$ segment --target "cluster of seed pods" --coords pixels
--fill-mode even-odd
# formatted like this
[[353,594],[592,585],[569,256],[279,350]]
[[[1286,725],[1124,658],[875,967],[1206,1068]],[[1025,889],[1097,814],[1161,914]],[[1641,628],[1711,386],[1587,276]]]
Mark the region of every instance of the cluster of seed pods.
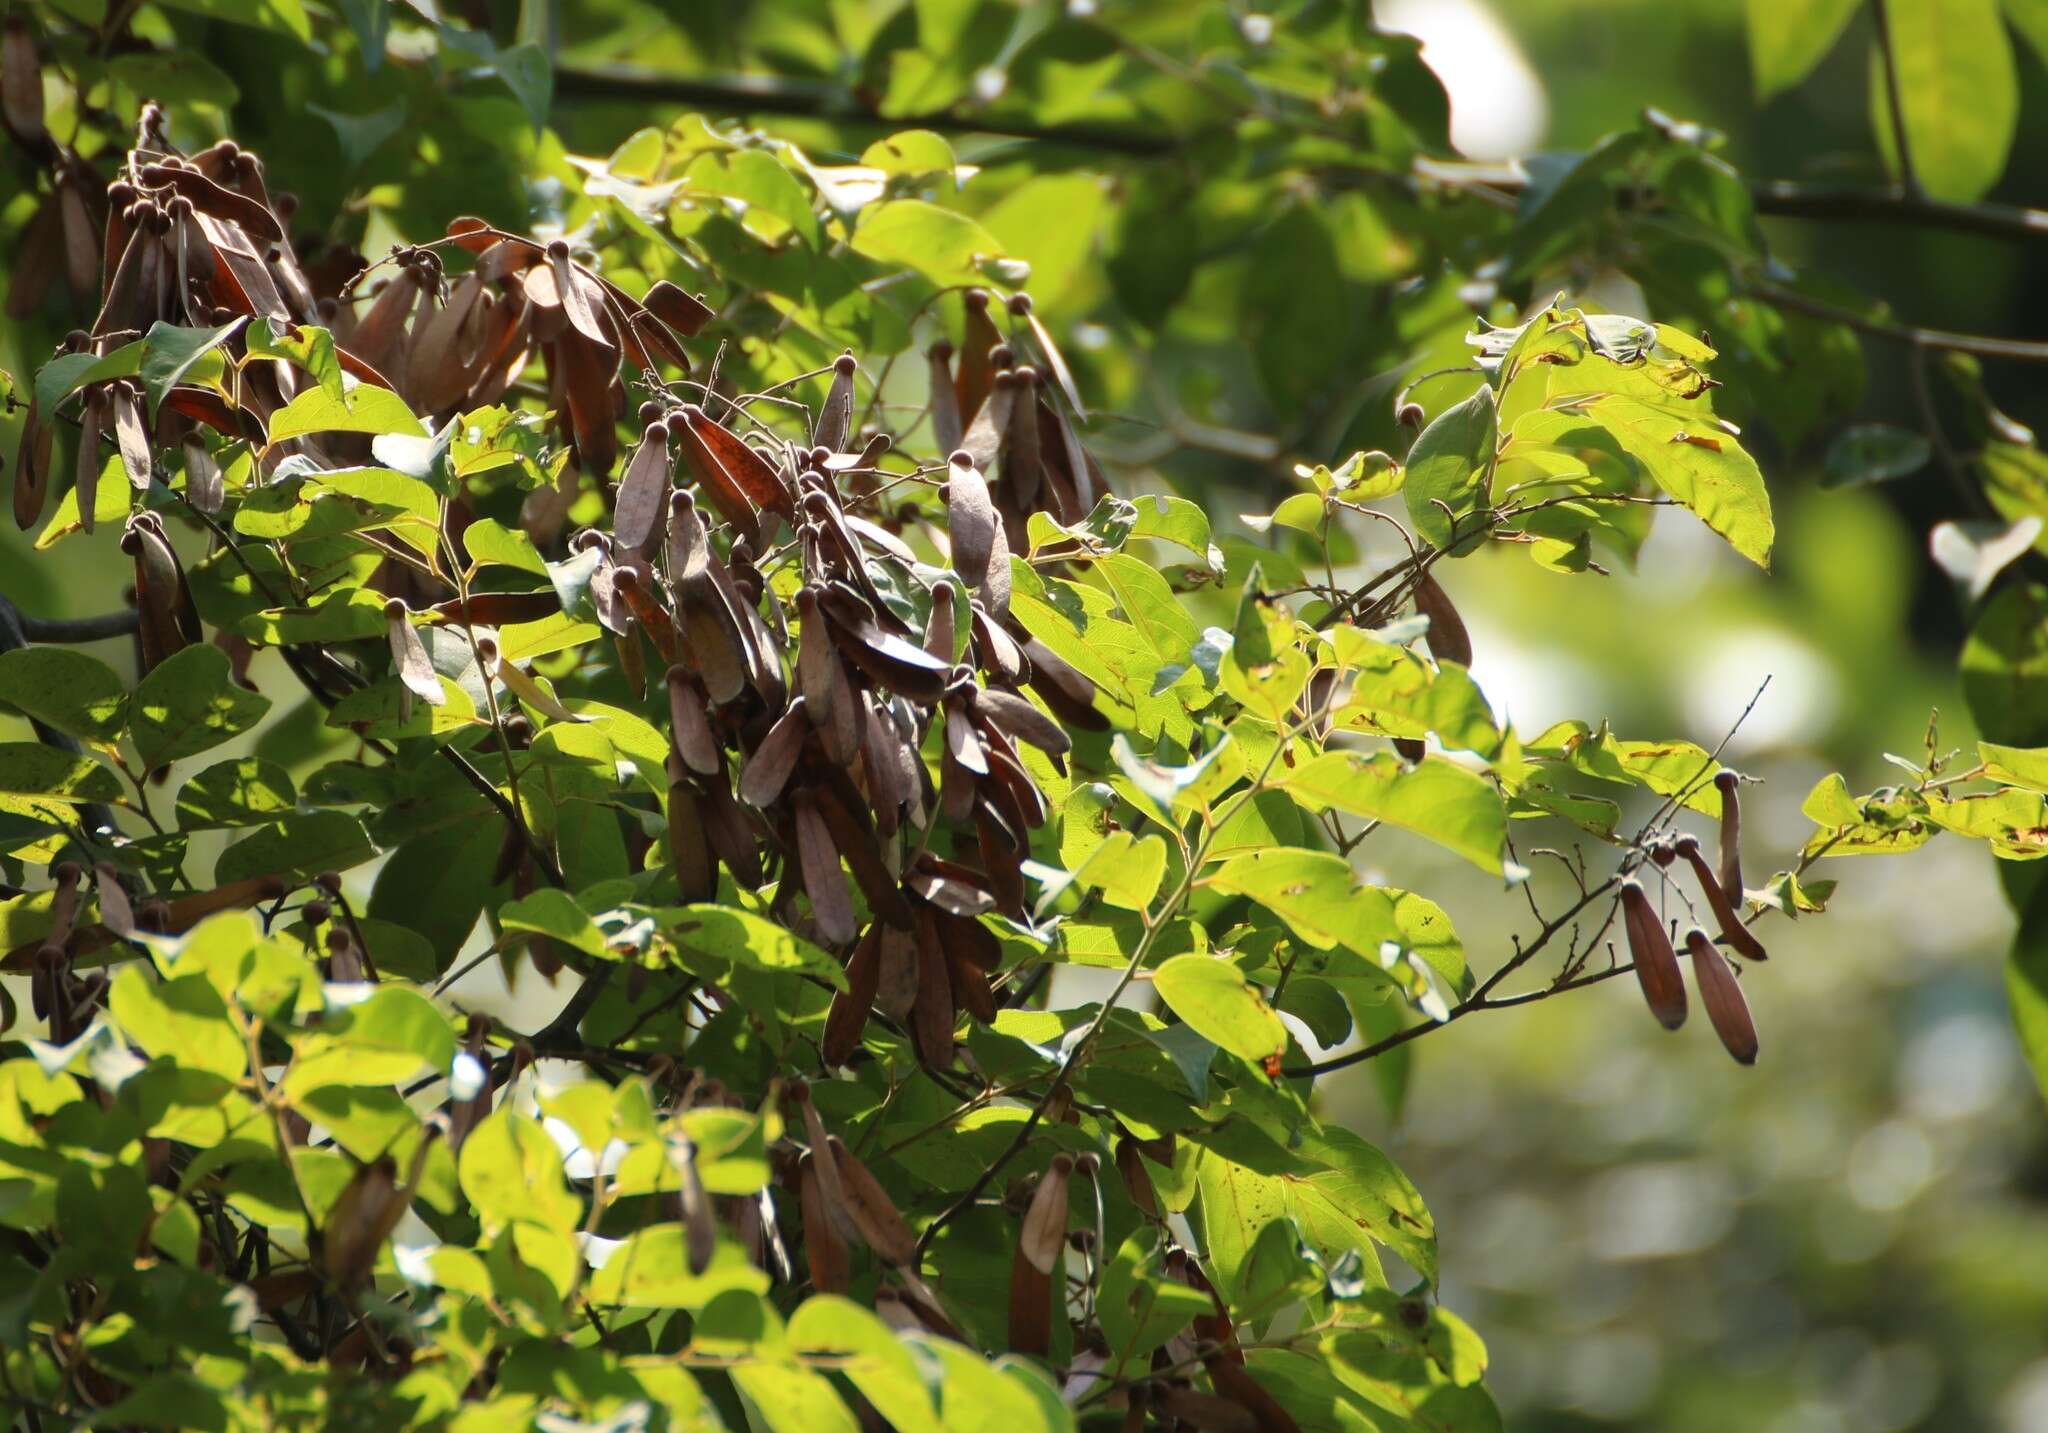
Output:
[[[1763,961],[1768,953],[1741,916],[1744,894],[1740,856],[1739,777],[1725,769],[1714,778],[1723,803],[1718,867],[1710,867],[1691,835],[1653,848],[1650,856],[1661,869],[1683,859],[1690,867],[1727,949],[1746,960]],[[1669,1030],[1682,1026],[1689,1005],[1673,939],[1640,882],[1631,876],[1622,881],[1621,905],[1625,931],[1639,985],[1652,1014]],[[1683,937],[1703,1006],[1720,1041],[1732,1057],[1744,1065],[1754,1063],[1760,1050],[1755,1026],[1733,968],[1715,940],[1696,924]]]

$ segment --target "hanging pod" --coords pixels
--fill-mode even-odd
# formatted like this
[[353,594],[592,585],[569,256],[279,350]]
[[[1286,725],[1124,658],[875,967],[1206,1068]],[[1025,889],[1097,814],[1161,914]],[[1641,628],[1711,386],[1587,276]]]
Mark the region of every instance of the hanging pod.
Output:
[[1685,990],[1676,955],[1664,925],[1640,883],[1631,876],[1622,881],[1622,901],[1626,936],[1637,978],[1648,1008],[1665,1028],[1675,1030],[1683,1024],[1688,1009]]
[[1687,945],[1701,999],[1715,1032],[1730,1055],[1742,1065],[1754,1064],[1759,1052],[1759,1043],[1754,1023],[1738,981],[1722,954],[1703,930],[1695,926],[1687,934]]

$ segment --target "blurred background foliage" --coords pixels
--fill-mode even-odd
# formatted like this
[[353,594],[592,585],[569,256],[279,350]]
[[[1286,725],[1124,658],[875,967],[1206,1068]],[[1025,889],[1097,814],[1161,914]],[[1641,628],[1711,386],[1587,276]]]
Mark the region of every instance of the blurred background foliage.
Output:
[[[471,212],[524,229],[577,221],[590,175],[627,172],[618,147],[649,126],[692,166],[690,113],[754,123],[829,165],[887,164],[874,140],[929,126],[950,148],[897,157],[906,172],[961,165],[944,199],[1018,261],[1097,411],[1090,438],[1124,491],[1176,489],[1216,516],[1234,567],[1270,541],[1306,558],[1299,535],[1230,524],[1297,489],[1291,467],[1400,443],[1393,400],[1405,380],[1461,358],[1474,315],[1505,321],[1555,292],[1715,333],[1732,416],[1771,480],[1780,537],[1774,571],[1755,570],[1690,522],[1660,521],[1633,571],[1569,582],[1502,548],[1446,574],[1474,635],[1476,677],[1524,734],[1570,716],[1713,744],[1768,675],[1771,684],[1728,752],[1761,786],[1751,827],[1784,868],[1807,830],[1799,800],[1830,769],[1861,792],[1890,779],[1872,752],[1923,755],[1934,708],[1942,751],[1975,738],[1955,674],[1970,606],[1926,554],[1930,526],[1968,513],[1936,461],[1884,485],[1825,484],[1831,441],[1859,420],[1921,425],[1920,397],[1900,350],[1784,309],[1737,301],[1732,276],[1761,274],[1827,304],[1880,295],[1900,319],[1990,335],[2041,336],[2043,243],[1939,228],[1751,216],[1719,162],[1755,177],[1881,188],[1888,180],[1872,135],[1869,9],[1791,0],[1763,9],[1846,28],[1805,80],[1761,101],[1740,0],[1381,0],[1378,37],[1333,5],[1288,6],[1280,18],[1222,4],[785,1],[708,5],[592,0],[535,5],[199,0],[127,8],[144,46],[93,55],[103,0],[53,0],[54,63],[105,66],[87,114],[52,109],[50,132],[81,135],[151,96],[167,104],[188,148],[232,132],[300,199],[301,226],[372,257]],[[1492,1385],[1515,1429],[2048,1430],[2048,1129],[2006,1013],[2001,962],[2013,927],[1986,853],[1944,838],[1899,882],[1883,858],[1835,864],[1845,887],[1830,918],[1785,929],[1749,990],[1766,1042],[1757,1071],[1734,1070],[1698,1029],[1665,1037],[1621,982],[1495,1020],[1466,1022],[1333,1085],[1329,1099],[1417,1180],[1444,1231],[1445,1297],[1492,1345]],[[787,225],[772,178],[697,170],[666,216],[713,263],[671,275],[720,306],[736,375],[760,361],[746,341],[823,312],[816,348],[903,349],[893,310],[829,291],[830,262],[777,270]],[[1673,231],[1630,218],[1605,179],[1587,208],[1516,224],[1514,188],[1564,171],[1540,157],[1497,186],[1413,164],[1455,142],[1472,162],[1587,152],[1618,132],[1636,136],[1630,166],[1695,197]],[[119,528],[73,543],[70,563],[26,562],[27,536],[0,533],[0,592],[46,616],[82,612]],[[1991,199],[2048,200],[2048,73],[2031,45],[2013,42],[2016,141]],[[1506,950],[1509,909],[1462,872],[1399,848],[1389,875],[1457,909],[1469,948]],[[24,381],[76,319],[57,292],[0,325],[0,367]],[[2027,367],[1986,365],[1989,395],[2021,424],[2048,425],[2048,399]],[[12,254],[40,201],[23,168],[0,191],[0,249]],[[1323,127],[1315,103],[1350,68],[1372,80],[1363,106]],[[1398,551],[1376,523],[1339,534],[1338,555],[1374,569]],[[1965,387],[1941,383],[1930,399],[1963,444],[1983,413]],[[725,308],[734,291],[787,283],[792,301]],[[1460,393],[1453,380],[1419,390],[1432,414]],[[1565,882],[1560,861],[1534,856],[1539,882]]]

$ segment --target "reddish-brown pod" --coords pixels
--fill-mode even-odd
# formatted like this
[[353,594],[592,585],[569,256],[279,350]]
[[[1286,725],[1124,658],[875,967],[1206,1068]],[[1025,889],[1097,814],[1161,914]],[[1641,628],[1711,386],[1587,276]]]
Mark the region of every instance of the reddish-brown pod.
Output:
[[1739,910],[1745,898],[1740,855],[1740,827],[1739,778],[1735,772],[1723,769],[1714,779],[1722,801],[1718,873],[1721,886],[1728,901]]
[[1753,1064],[1758,1056],[1759,1044],[1753,1020],[1737,979],[1718,949],[1702,929],[1695,927],[1687,933],[1687,944],[1702,1002],[1713,1028],[1730,1055],[1744,1065]]
[[1761,943],[1741,920],[1739,912],[1723,890],[1719,876],[1708,867],[1695,838],[1689,835],[1680,838],[1675,847],[1676,852],[1691,864],[1723,937],[1737,954],[1747,959],[1762,961],[1767,958],[1767,952]]
[[1675,1030],[1683,1024],[1687,1011],[1686,993],[1674,949],[1664,925],[1640,883],[1631,877],[1622,881],[1622,901],[1626,934],[1637,978],[1649,1009],[1665,1028]]
[[1065,1241],[1068,1212],[1068,1186],[1074,1158],[1063,1153],[1055,1156],[1036,1188],[1021,1225],[1013,1261],[1009,1311],[1009,1344],[1012,1351],[1045,1356],[1050,1352],[1054,1291],[1065,1282],[1059,1272]]

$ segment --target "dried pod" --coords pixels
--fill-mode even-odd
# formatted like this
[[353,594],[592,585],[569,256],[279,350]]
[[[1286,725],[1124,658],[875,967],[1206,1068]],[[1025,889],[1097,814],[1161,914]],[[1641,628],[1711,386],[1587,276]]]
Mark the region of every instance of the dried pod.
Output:
[[1014,371],[1004,369],[996,373],[989,394],[962,437],[959,450],[968,454],[972,464],[979,469],[988,469],[1004,451],[1011,426],[1011,416],[1023,390]]
[[74,464],[74,493],[81,529],[89,533],[95,531],[98,483],[101,467],[100,445],[111,423],[111,402],[104,387],[96,386],[87,390],[81,408],[80,426]]
[[19,15],[11,15],[6,19],[4,37],[0,37],[0,111],[9,127],[21,141],[32,144],[45,140],[43,84],[35,40],[26,23]]
[[26,413],[15,461],[13,491],[13,509],[18,528],[25,531],[37,521],[43,508],[47,491],[55,428],[41,421],[37,405],[32,399]]
[[811,729],[806,699],[798,694],[749,756],[740,776],[739,796],[757,809],[768,810],[779,799],[802,751],[804,742]]
[[1118,1140],[1115,1150],[1115,1161],[1133,1204],[1147,1217],[1156,1221],[1162,1217],[1155,1187],[1146,1168],[1139,1148],[1133,1139],[1125,1137]]
[[930,1069],[944,1069],[952,1065],[954,1054],[954,1031],[956,1019],[950,974],[944,950],[930,911],[919,910],[916,922],[916,981],[911,1030],[921,1061]]
[[674,769],[676,765],[672,758],[668,797],[667,827],[672,865],[682,900],[687,903],[712,900],[717,894],[717,867],[708,843],[708,833],[696,790],[682,773]]
[[668,431],[661,422],[649,422],[617,488],[614,507],[614,537],[620,546],[631,551],[644,551],[653,540],[668,511],[669,467]]
[[963,451],[951,455],[946,484],[948,527],[954,567],[970,587],[978,587],[987,579],[997,519],[986,483],[970,455]]
[[407,607],[401,599],[387,599],[384,608],[389,648],[405,694],[403,705],[405,721],[410,719],[410,700],[415,696],[433,706],[443,705],[447,698],[417,629],[411,624]]
[[833,377],[819,415],[813,438],[814,444],[836,453],[844,450],[851,432],[854,401],[854,377],[859,365],[849,350],[841,354],[833,363]]
[[859,931],[840,861],[840,852],[811,792],[801,790],[796,793],[793,809],[799,871],[805,893],[809,896],[820,936],[827,944],[842,945],[853,940]]
[[121,381],[109,385],[113,428],[122,460],[132,487],[138,493],[146,492],[150,484],[153,466],[151,450],[142,410],[140,392],[131,384]]
[[[1041,448],[1042,434],[1037,414],[1036,371],[1028,366],[1016,370],[1019,390],[1012,407],[1007,434],[1004,440],[1002,474],[1009,498],[1020,515],[1037,508],[1044,477],[1044,466]],[[1023,535],[1020,516],[1019,525],[1012,535],[1021,542]]]
[[689,673],[680,667],[672,666],[666,675],[671,719],[670,733],[672,749],[688,768],[700,775],[722,777],[726,771],[722,748],[710,725],[704,693]]
[[1458,611],[1429,568],[1424,568],[1417,576],[1412,593],[1416,611],[1429,620],[1428,635],[1432,654],[1440,661],[1449,661],[1469,668],[1474,657],[1468,631]]
[[754,542],[758,537],[757,511],[773,512],[794,521],[795,501],[780,477],[761,455],[696,405],[686,405],[668,420],[671,436],[678,439],[683,458],[693,476],[736,532]]
[[95,891],[100,910],[101,922],[107,929],[124,938],[132,938],[138,931],[127,892],[121,883],[118,871],[108,862],[99,862],[94,865]]
[[1745,899],[1740,850],[1740,780],[1735,772],[1725,769],[1716,774],[1715,780],[1722,802],[1718,871],[1720,886],[1728,902],[1738,911]]
[[835,993],[827,1017],[820,1045],[822,1059],[828,1068],[846,1065],[858,1047],[876,998],[881,964],[881,949],[884,927],[882,921],[871,922],[846,964],[847,989]]
[[991,351],[1001,343],[1001,337],[989,314],[989,296],[983,289],[970,289],[963,295],[964,325],[957,375],[954,380],[955,414],[963,416],[979,412],[992,389],[995,366],[991,361]]
[[1056,1155],[1037,1186],[1023,1220],[1012,1265],[1009,1311],[1009,1346],[1012,1351],[1046,1357],[1050,1352],[1055,1292],[1063,1293],[1064,1277],[1057,1275],[1066,1241],[1069,1178],[1073,1165],[1072,1156],[1063,1153]]
[[929,408],[932,443],[939,451],[949,453],[957,448],[964,434],[963,423],[950,365],[953,349],[950,343],[942,339],[927,349],[930,391]]
[[1719,878],[1706,864],[1696,839],[1687,834],[1676,842],[1674,850],[1691,864],[1723,937],[1734,951],[1745,958],[1760,961],[1767,958],[1767,952],[1761,943],[1742,921],[1739,913],[1724,891]]
[[576,331],[593,345],[608,349],[614,347],[612,338],[599,323],[598,314],[603,308],[603,292],[572,261],[568,243],[558,238],[547,245],[546,255],[563,311]]
[[824,1161],[830,1158],[829,1148],[821,1148],[805,1153],[799,1168],[799,1200],[803,1222],[804,1245],[814,1289],[822,1293],[845,1293],[850,1283],[850,1264],[848,1247],[826,1202],[820,1171]]
[[182,444],[187,495],[194,507],[202,513],[218,514],[224,499],[224,481],[220,467],[203,439],[196,432],[185,437]]
[[1109,722],[1093,705],[1096,690],[1094,682],[1034,637],[1027,637],[1022,649],[1030,666],[1029,684],[1062,723],[1070,727],[1098,731],[1108,730]]
[[972,704],[975,715],[1011,737],[1027,742],[1052,756],[1062,755],[1071,748],[1071,740],[1064,729],[1024,698],[995,688],[983,688],[973,693]]
[[829,1138],[829,1152],[836,1163],[850,1215],[863,1239],[884,1261],[896,1265],[913,1265],[916,1255],[916,1237],[891,1198],[866,1165],[836,1135]]
[[1686,934],[1687,945],[1702,1003],[1717,1035],[1730,1055],[1742,1065],[1753,1064],[1758,1056],[1759,1046],[1756,1030],[1738,981],[1718,949],[1702,929],[1695,927]]
[[398,1184],[395,1162],[388,1154],[360,1167],[333,1206],[319,1237],[320,1262],[327,1277],[337,1288],[351,1292],[368,1282],[379,1251],[408,1209],[437,1131],[429,1124],[416,1145],[406,1183]]
[[1684,984],[1668,933],[1640,883],[1631,877],[1622,882],[1622,899],[1625,930],[1637,978],[1650,1011],[1668,1030],[1681,1027],[1688,1011]]
[[692,1276],[701,1276],[709,1267],[716,1251],[717,1227],[711,1201],[697,1168],[695,1146],[684,1136],[671,1144],[671,1163],[679,1175],[678,1212],[685,1231],[685,1242],[688,1267]]
[[151,670],[169,656],[202,638],[199,620],[180,565],[158,518],[146,511],[132,515],[121,539],[122,549],[133,557],[139,616],[138,634],[145,670]]

